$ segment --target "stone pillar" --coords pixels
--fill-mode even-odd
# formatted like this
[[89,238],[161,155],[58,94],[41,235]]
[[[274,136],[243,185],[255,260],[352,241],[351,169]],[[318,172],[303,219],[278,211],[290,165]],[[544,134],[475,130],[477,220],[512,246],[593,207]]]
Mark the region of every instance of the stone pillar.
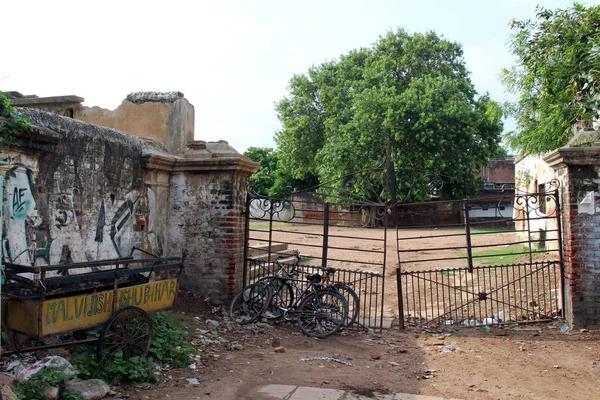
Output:
[[561,196],[565,277],[563,283],[565,287],[565,316],[570,326],[575,329],[585,328],[592,329],[600,329],[600,142],[587,147],[564,147],[554,151],[544,157],[544,161],[556,170],[558,178],[561,182]]
[[212,142],[195,141],[190,143],[184,157],[177,160],[174,166],[170,184],[170,196],[168,244],[171,248],[170,253],[175,253],[178,249],[184,256],[185,275],[181,282],[182,289],[192,290],[210,299],[215,304],[225,304],[242,284],[244,239],[245,205],[247,185],[250,175],[258,168],[258,164],[238,153],[224,141]]

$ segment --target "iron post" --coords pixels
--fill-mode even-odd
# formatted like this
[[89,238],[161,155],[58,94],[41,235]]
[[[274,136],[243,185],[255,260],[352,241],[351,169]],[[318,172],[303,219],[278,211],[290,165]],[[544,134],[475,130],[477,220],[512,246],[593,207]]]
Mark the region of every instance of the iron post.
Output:
[[463,200],[463,210],[465,229],[466,238],[467,254],[468,270],[471,274],[473,271],[473,263],[472,248],[471,237],[469,217],[469,206],[467,200]]

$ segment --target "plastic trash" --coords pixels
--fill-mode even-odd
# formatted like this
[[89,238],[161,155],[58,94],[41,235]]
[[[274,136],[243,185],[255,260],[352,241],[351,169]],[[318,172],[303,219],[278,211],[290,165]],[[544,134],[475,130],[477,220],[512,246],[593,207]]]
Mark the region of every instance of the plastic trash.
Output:
[[197,378],[186,378],[186,380],[189,384],[194,385],[199,385],[200,383]]
[[15,379],[21,382],[27,381],[30,377],[38,372],[44,367],[56,370],[64,373],[68,375],[77,375],[78,373],[73,367],[69,361],[62,357],[58,356],[49,356],[32,364],[28,364],[24,362],[20,362],[14,369]]
[[496,325],[500,322],[494,318],[488,318],[490,317],[486,318],[482,321],[482,324],[488,326],[492,325]]

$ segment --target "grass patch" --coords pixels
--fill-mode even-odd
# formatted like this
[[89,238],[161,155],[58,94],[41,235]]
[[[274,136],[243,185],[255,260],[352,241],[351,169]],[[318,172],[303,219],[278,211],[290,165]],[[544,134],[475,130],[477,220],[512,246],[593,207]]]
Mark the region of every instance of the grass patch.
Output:
[[301,256],[299,263],[300,264],[307,263],[314,259],[314,257],[310,256]]
[[[300,225],[287,222],[273,221],[273,229],[285,230],[292,231],[297,230]],[[269,231],[269,220],[251,220],[249,226],[251,230],[262,230]]]
[[[524,257],[528,257],[529,247],[518,245],[513,245],[513,246],[475,251],[472,253],[473,261],[480,265],[494,264],[514,264],[520,262]],[[520,253],[528,253],[526,254],[518,254]]]

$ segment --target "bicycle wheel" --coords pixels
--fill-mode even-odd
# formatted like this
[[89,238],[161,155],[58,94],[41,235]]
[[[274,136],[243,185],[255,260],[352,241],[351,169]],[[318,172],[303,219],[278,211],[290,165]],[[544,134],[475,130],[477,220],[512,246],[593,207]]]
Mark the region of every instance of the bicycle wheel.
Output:
[[291,307],[294,301],[294,293],[291,285],[283,279],[278,279],[277,278],[270,280],[269,285],[272,292],[271,300],[270,300],[266,309],[261,315],[265,318],[274,320],[281,318],[284,313],[284,309],[287,309]]
[[252,323],[260,317],[267,307],[269,303],[270,291],[268,284],[264,281],[259,281],[244,288],[236,294],[229,307],[229,316],[231,320],[241,325]]
[[300,304],[298,316],[298,322],[302,331],[308,336],[322,338],[332,335],[341,329],[347,317],[348,311],[348,305],[344,297],[340,293],[330,290],[321,290],[311,293],[304,298]]
[[348,304],[348,315],[344,323],[344,327],[349,327],[357,320],[360,309],[360,301],[359,297],[355,291],[349,286],[344,284],[345,285],[336,285],[335,287],[338,292],[345,298]]

